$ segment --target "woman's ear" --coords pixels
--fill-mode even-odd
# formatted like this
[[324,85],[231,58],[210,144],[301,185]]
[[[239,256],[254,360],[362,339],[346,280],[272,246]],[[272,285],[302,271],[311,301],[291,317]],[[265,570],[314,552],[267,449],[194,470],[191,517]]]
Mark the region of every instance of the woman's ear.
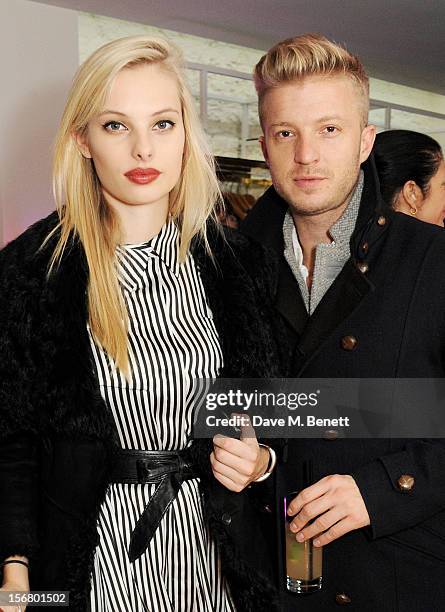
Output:
[[421,206],[423,202],[424,198],[423,194],[420,188],[415,181],[409,179],[404,185],[399,195],[399,198],[403,199],[403,203],[411,209],[417,211]]
[[72,135],[77,147],[83,156],[90,159],[92,158],[88,144],[87,133],[85,132],[83,133],[73,132]]

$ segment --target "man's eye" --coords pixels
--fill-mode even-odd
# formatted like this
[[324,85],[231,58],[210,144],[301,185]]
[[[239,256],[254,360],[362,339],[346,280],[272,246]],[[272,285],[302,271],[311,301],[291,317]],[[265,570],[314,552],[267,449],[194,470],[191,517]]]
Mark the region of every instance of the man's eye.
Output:
[[155,124],[155,128],[156,128],[161,131],[165,131],[172,128],[175,124],[173,121],[169,120],[160,120]]
[[339,130],[334,126],[328,126],[324,128],[324,132],[329,134],[333,134],[337,132]]
[[127,130],[127,129],[122,123],[114,121],[110,121],[106,123],[105,123],[103,127],[108,131],[113,132],[119,132]]
[[288,130],[280,130],[282,131],[278,132],[278,136],[282,138],[287,138],[291,136],[292,134],[292,132]]

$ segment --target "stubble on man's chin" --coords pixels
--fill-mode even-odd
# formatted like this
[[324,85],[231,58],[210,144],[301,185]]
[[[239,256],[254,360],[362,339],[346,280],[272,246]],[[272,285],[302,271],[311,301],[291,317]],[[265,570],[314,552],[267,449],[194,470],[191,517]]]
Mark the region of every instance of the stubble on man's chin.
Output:
[[275,189],[282,199],[287,203],[292,214],[301,217],[315,217],[327,213],[332,212],[344,206],[345,199],[344,197],[340,203],[328,202],[324,204],[317,204],[315,205],[305,204],[290,197],[285,192],[285,190],[281,189],[279,185],[275,185]]
[[288,196],[279,184],[274,185],[276,191],[288,205],[292,214],[293,215],[301,217],[314,217],[330,213],[334,214],[336,210],[346,209],[347,206],[357,185],[359,176],[359,172],[358,170],[356,181],[350,186],[343,190],[339,197],[331,200],[323,204],[319,203],[314,205],[304,203]]
[[322,215],[329,213],[334,213],[336,210],[344,208],[346,200],[344,200],[338,204],[332,203],[328,203],[325,205],[311,208],[311,207],[302,205],[301,203],[293,201],[288,202],[289,207],[292,213],[300,217],[314,217]]

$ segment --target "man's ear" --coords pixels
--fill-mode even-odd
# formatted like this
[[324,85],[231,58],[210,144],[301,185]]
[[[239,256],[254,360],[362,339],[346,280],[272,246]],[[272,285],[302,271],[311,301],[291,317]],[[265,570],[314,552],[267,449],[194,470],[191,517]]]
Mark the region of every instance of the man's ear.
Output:
[[370,154],[373,147],[376,135],[376,127],[373,125],[367,125],[363,130],[361,136],[360,159],[360,164],[367,160]]
[[72,136],[79,150],[84,157],[91,159],[92,157],[88,144],[87,134],[86,132],[82,133],[76,132],[72,132]]
[[267,148],[264,135],[261,135],[259,138],[259,142],[261,146],[262,152],[267,165],[269,166],[269,160],[268,155]]

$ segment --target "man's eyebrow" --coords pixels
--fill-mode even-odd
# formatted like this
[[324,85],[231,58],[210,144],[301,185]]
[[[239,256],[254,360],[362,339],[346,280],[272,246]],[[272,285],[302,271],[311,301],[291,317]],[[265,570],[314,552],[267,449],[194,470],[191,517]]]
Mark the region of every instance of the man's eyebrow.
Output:
[[[322,123],[340,121],[344,121],[344,117],[337,115],[328,115],[320,117],[314,120],[314,123]],[[291,121],[286,121],[282,120],[284,121],[275,122],[268,127],[274,127],[287,126],[294,127],[294,123]]]
[[[119,111],[114,110],[110,109],[106,109],[99,114],[99,116],[104,116],[102,115],[110,114],[117,115],[123,117],[127,117],[127,115],[126,114]],[[171,112],[175,113],[179,115],[179,111],[177,109],[171,108],[166,108],[155,112],[150,116],[157,116],[166,113]]]
[[335,121],[343,121],[344,119],[345,118],[339,115],[327,115],[317,119],[318,124],[319,123],[323,123]]
[[275,122],[268,127],[279,127],[284,125],[293,127],[293,123],[288,121],[282,121],[278,122]]

